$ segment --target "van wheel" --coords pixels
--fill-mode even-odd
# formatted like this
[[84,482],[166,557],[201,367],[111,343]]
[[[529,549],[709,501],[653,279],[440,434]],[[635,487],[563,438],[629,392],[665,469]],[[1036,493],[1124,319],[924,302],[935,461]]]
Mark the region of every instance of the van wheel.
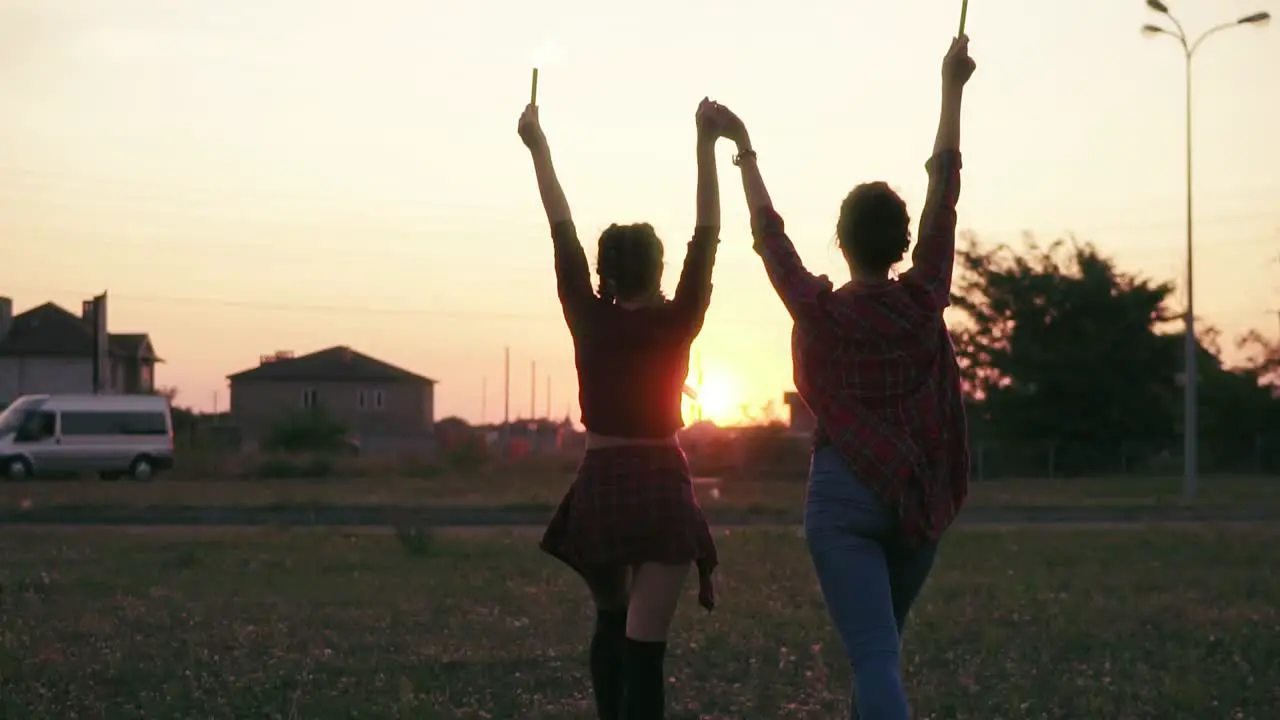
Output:
[[4,473],[7,478],[14,481],[22,481],[30,478],[33,474],[33,470],[29,461],[21,457],[5,458],[4,465]]
[[154,467],[150,458],[145,456],[141,456],[134,459],[130,466],[129,474],[132,479],[142,481],[146,481],[152,479],[154,472]]

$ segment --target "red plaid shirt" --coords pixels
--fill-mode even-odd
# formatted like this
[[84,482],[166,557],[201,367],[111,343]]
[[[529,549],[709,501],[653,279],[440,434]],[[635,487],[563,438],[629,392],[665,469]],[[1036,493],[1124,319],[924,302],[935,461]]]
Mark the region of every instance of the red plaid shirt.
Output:
[[816,277],[805,269],[776,212],[770,207],[760,208],[754,221],[755,248],[762,258],[771,281],[794,320],[792,340],[795,384],[818,421],[819,441],[830,440],[860,480],[900,513],[902,532],[915,541],[936,540],[956,517],[968,493],[969,461],[966,422],[954,349],[941,313],[949,305],[954,259],[961,160],[959,151],[943,151],[925,164],[931,178],[912,267],[898,281],[872,286],[848,284],[836,290],[826,276]]

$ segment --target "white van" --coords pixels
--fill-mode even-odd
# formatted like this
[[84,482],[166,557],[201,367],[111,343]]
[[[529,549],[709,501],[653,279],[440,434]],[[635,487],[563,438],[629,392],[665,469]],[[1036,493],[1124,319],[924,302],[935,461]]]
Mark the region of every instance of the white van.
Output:
[[19,480],[38,475],[96,472],[105,480],[112,480],[126,474],[135,479],[146,480],[173,465],[173,434],[170,407],[167,398],[150,395],[30,395],[17,398],[0,416],[0,471],[10,479]]

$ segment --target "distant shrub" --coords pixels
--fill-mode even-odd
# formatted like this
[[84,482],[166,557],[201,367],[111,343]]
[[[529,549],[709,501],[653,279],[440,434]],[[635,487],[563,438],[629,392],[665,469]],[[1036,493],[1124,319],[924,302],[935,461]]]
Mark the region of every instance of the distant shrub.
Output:
[[741,451],[739,472],[744,478],[765,479],[785,479],[802,478],[807,475],[810,452],[810,444],[807,438],[799,438],[789,433],[784,427],[774,426],[744,428],[739,437]]
[[445,465],[451,470],[460,474],[473,474],[483,469],[488,464],[489,456],[487,449],[480,439],[456,443],[443,452]]
[[255,475],[259,478],[266,479],[295,479],[326,478],[334,475],[335,465],[334,460],[330,457],[322,455],[300,456],[273,455],[264,459],[258,464]]
[[433,549],[435,537],[434,527],[420,518],[405,515],[394,520],[394,531],[396,539],[403,551],[408,555],[414,557],[423,557],[429,555]]
[[329,416],[321,407],[290,413],[272,427],[263,442],[263,448],[271,452],[340,454],[349,452],[350,446],[347,440],[348,429],[345,425]]

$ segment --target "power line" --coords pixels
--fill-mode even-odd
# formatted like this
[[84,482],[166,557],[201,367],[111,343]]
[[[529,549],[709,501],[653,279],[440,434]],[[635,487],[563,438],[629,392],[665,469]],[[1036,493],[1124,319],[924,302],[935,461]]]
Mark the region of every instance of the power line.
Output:
[[[10,225],[18,228],[21,234],[55,241],[73,241],[91,238],[93,243],[149,251],[162,247],[223,255],[264,254],[287,254],[292,264],[317,262],[321,253],[360,257],[372,262],[383,254],[431,262],[440,260],[442,252],[471,256],[475,253],[465,236],[480,234],[478,230],[421,231],[402,230],[389,233],[396,238],[372,236],[356,227],[341,224],[325,226],[321,232],[303,234],[302,226],[286,221],[262,223],[299,230],[297,242],[283,243],[267,240],[253,241],[221,236],[211,242],[206,236],[196,240],[175,240],[172,232],[143,231],[129,234],[121,230],[96,228],[89,230],[71,227],[9,221]],[[1166,244],[1149,243],[1138,245],[1097,246],[1107,256],[1169,256],[1173,250]],[[1214,247],[1235,249],[1280,244],[1280,234],[1239,236],[1215,241]],[[544,264],[506,262],[514,256],[499,254],[485,259],[487,267],[526,271],[541,270]],[[1000,236],[992,233],[977,233],[980,240],[993,244],[990,238]],[[737,258],[742,261],[731,265],[756,264],[756,260]],[[441,235],[448,235],[448,241],[439,242]],[[315,254],[299,254],[304,251],[319,251]],[[536,237],[539,231],[530,231],[530,237]],[[471,242],[482,244],[478,238]]]
[[[498,320],[563,322],[560,313],[528,313],[471,309],[372,306],[353,304],[338,305],[170,295],[140,295],[113,292],[110,297],[113,302],[130,302],[144,304],[177,305],[201,305],[267,311],[334,314],[353,314],[418,317],[422,316],[466,319],[484,318]],[[84,294],[88,291],[10,285],[5,290],[17,290],[38,295],[76,296]],[[1245,315],[1256,316],[1259,312],[1256,305],[1209,309],[1208,314],[1219,316],[1241,317]],[[715,322],[754,328],[759,326],[759,319],[731,318],[718,317]]]
[[[199,217],[230,220],[234,222],[297,228],[321,228],[329,232],[339,229],[354,232],[373,232],[389,235],[409,236],[417,242],[423,232],[400,225],[375,224],[342,220],[318,220],[310,221],[291,218],[257,217],[223,211],[199,212],[191,208],[159,209],[153,208],[148,211],[185,217]],[[162,184],[138,180],[124,180],[102,176],[82,178],[83,183],[90,185],[99,197],[103,191],[119,190],[121,186],[131,185],[159,190],[160,194],[152,193],[149,197],[164,199],[162,195],[191,186]],[[1108,231],[1128,231],[1137,232],[1180,227],[1183,221],[1175,219],[1166,221],[1153,221],[1080,226],[1074,231],[1048,231],[1055,235],[1064,232],[1073,232],[1078,235]],[[1280,221],[1280,214],[1273,210],[1196,217],[1196,225],[1220,224],[1264,220]],[[1029,233],[1046,232],[1024,227],[1015,229],[970,229],[980,237],[1022,236]],[[295,194],[291,196],[272,189],[271,198],[289,197],[306,200],[313,204],[331,201],[332,196]],[[418,223],[438,223],[439,215],[401,215],[396,219],[410,225]],[[56,173],[0,167],[0,172],[16,172],[25,174],[58,176]],[[60,199],[44,198],[40,201],[56,205],[80,205],[95,202],[91,199],[73,203]],[[208,187],[194,190],[208,197],[219,197],[216,191]],[[236,197],[235,192],[223,190],[220,199],[232,199]],[[6,192],[6,188],[0,187],[0,194]],[[256,190],[255,195],[262,196],[261,192]]]
[[[124,301],[147,304],[190,304],[219,306],[271,311],[363,314],[386,315],[508,319],[512,320],[551,319],[556,317],[550,314],[519,313],[485,310],[471,310],[401,307],[380,307],[344,304],[340,305],[297,303],[291,303],[166,295],[147,295],[119,294],[112,292],[111,297],[112,302]],[[72,295],[82,292],[62,289],[9,286],[9,289],[17,289],[37,294]]]
[[[224,184],[196,184],[185,178],[179,182],[113,175],[95,174],[62,170],[0,165],[0,178],[23,176],[30,178],[26,183],[34,185],[90,186],[99,191],[104,187],[115,189],[123,187],[132,187],[162,195],[172,196],[183,193],[191,195],[220,196],[236,196],[236,190]],[[296,186],[272,186],[270,193],[273,197],[310,200],[320,199],[321,195],[316,193],[299,192]],[[1228,193],[1233,197],[1239,197],[1245,192],[1255,192],[1258,199],[1274,197],[1277,187],[1236,189]],[[254,194],[262,194],[260,190]]]

